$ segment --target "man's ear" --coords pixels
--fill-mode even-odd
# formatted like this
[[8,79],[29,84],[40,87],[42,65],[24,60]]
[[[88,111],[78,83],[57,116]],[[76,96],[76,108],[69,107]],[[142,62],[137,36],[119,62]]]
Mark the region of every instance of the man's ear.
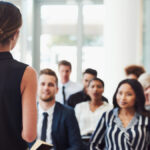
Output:
[[57,86],[56,93],[57,95],[59,88]]

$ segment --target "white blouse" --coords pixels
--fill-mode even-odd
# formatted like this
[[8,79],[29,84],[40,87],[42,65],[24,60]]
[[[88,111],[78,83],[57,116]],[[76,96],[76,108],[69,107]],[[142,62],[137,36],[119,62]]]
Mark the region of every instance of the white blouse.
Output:
[[103,105],[100,105],[93,113],[90,109],[89,101],[86,102],[83,102],[76,105],[75,110],[76,115],[80,129],[81,135],[85,135],[89,133],[93,133],[94,132],[99,121],[103,113],[107,111],[112,109],[114,107],[106,102],[103,102]]

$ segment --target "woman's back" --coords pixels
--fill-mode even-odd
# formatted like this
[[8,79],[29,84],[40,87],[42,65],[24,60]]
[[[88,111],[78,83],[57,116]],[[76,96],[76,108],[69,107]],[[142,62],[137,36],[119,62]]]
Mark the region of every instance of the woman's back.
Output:
[[22,16],[18,8],[14,5],[8,2],[0,1],[0,132],[1,136],[0,137],[0,149],[5,150],[11,150],[9,149],[18,150],[23,150],[27,149],[27,142],[31,142],[36,139],[37,124],[36,126],[37,120],[36,96],[37,86],[37,81],[36,72],[30,67],[24,64],[13,59],[10,52],[15,46],[18,39],[20,30],[22,23]]
[[20,87],[23,75],[27,65],[21,63],[14,60],[9,52],[2,52],[4,53],[0,53],[0,101],[0,134],[1,132],[0,140],[0,148],[3,149],[10,150],[8,149],[22,150],[27,148],[27,145],[25,141],[21,138],[22,124],[22,103]]

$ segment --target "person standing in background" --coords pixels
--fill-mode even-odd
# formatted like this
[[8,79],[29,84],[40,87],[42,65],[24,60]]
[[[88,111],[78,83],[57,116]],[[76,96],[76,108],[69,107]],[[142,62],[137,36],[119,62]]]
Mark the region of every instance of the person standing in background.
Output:
[[127,77],[127,78],[132,79],[138,79],[141,74],[145,72],[145,70],[143,66],[135,65],[130,65],[126,67],[125,68],[124,70]]
[[37,80],[36,73],[33,68],[29,67],[29,66],[14,59],[13,58],[10,52],[15,46],[18,39],[20,30],[22,23],[22,17],[20,12],[18,8],[13,4],[8,2],[0,1],[0,135],[0,149],[5,150],[26,150],[28,146],[26,142],[31,142],[36,139],[37,123],[37,111],[36,102]]
[[56,96],[56,101],[57,101],[63,104],[67,104],[68,103],[68,99],[70,95],[79,91],[83,88],[82,87],[81,85],[71,81],[70,78],[70,76],[72,69],[71,63],[65,60],[63,60],[59,62],[58,67],[59,72],[60,76],[60,80],[58,84],[59,91],[58,92]]

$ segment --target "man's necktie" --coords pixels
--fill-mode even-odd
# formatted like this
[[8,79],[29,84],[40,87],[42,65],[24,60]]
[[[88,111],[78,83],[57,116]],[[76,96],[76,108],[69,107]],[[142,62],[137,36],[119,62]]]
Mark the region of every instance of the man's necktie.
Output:
[[66,104],[66,99],[65,90],[65,86],[62,86],[62,88],[63,100],[64,104]]
[[41,136],[41,140],[46,141],[46,135],[47,125],[47,121],[48,113],[44,112],[43,115],[43,120],[42,129]]

